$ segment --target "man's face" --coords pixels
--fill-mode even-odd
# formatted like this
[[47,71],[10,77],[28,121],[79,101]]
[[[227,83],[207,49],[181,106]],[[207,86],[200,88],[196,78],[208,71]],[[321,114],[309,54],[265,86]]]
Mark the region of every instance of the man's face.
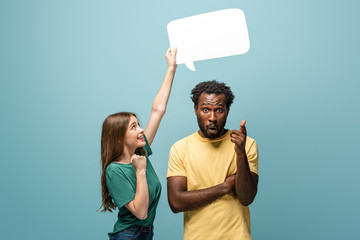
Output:
[[224,128],[226,121],[229,109],[226,109],[226,98],[224,94],[218,94],[220,95],[212,94],[202,93],[198,100],[198,105],[194,107],[197,118],[198,123],[200,130],[199,132],[200,136],[205,137],[210,139],[214,139],[222,136],[225,132]]

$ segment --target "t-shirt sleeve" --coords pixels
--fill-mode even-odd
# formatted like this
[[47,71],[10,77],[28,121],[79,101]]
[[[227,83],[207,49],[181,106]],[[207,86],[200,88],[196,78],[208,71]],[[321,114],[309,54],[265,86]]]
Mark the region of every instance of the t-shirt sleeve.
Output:
[[187,176],[186,171],[183,160],[185,160],[183,158],[176,147],[173,145],[170,150],[169,157],[168,168],[167,175],[167,179],[168,177],[177,176]]
[[146,144],[144,147],[144,148],[146,152],[146,157],[150,156],[152,153],[152,151],[148,143],[148,141],[144,133],[144,137]]
[[126,176],[121,170],[122,169],[115,168],[117,169],[113,168],[106,171],[106,181],[107,185],[110,195],[117,206],[120,208],[134,199],[136,188],[135,190]]
[[255,173],[258,175],[259,175],[258,168],[258,151],[257,144],[255,140],[251,139],[253,141],[249,141],[249,147],[246,153],[249,165],[250,171]]

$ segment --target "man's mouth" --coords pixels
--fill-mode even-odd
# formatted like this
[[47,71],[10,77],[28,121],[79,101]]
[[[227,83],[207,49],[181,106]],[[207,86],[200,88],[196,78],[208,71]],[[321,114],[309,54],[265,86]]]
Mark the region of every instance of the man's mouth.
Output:
[[218,130],[217,126],[215,125],[211,125],[206,128],[211,132],[214,132]]

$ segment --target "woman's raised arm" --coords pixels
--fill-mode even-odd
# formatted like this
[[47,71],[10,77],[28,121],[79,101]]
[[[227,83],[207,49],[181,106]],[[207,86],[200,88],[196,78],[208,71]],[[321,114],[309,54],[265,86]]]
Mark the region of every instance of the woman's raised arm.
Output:
[[177,66],[176,61],[176,57],[177,49],[172,51],[169,47],[165,55],[167,62],[168,68],[161,86],[159,91],[156,96],[153,102],[151,114],[147,125],[145,130],[145,134],[147,139],[150,146],[155,136],[159,126],[162,118],[165,113],[172,86],[173,81]]

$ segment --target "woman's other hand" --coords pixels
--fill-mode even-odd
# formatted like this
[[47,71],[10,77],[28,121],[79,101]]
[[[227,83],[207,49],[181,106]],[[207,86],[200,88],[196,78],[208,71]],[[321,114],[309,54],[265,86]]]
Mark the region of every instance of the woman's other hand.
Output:
[[170,48],[169,48],[166,53],[165,55],[168,65],[169,69],[171,67],[175,68],[177,67],[176,60],[177,49],[170,50],[172,49]]

